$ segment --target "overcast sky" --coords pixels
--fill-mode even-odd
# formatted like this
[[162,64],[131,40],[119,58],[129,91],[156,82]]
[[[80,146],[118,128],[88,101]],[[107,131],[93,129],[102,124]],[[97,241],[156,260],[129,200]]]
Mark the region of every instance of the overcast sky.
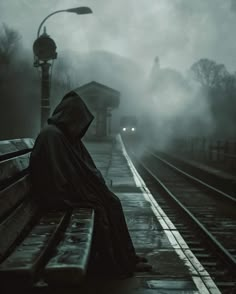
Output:
[[35,38],[38,26],[44,17],[55,10],[80,6],[90,6],[94,14],[78,16],[74,14],[64,13],[53,16],[46,23],[48,32],[57,43],[59,55],[61,50],[65,52],[68,50],[78,52],[88,52],[92,50],[106,50],[132,59],[141,65],[146,70],[150,69],[155,56],[159,56],[162,67],[171,67],[183,71],[189,68],[194,62],[203,57],[210,58],[220,63],[224,63],[231,72],[236,70],[236,38],[235,34],[236,22],[236,0],[89,0],[83,1],[65,0],[0,0],[0,21],[20,31],[24,46],[31,50],[32,44]]

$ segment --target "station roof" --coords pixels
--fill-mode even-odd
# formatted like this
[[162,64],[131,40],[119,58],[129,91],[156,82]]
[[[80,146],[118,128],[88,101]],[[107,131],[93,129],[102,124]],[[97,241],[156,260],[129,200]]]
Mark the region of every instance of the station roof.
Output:
[[75,92],[79,95],[80,95],[82,99],[86,102],[87,102],[88,106],[94,109],[103,108],[116,108],[119,106],[120,100],[120,92],[97,82],[93,81],[92,81],[73,90]]

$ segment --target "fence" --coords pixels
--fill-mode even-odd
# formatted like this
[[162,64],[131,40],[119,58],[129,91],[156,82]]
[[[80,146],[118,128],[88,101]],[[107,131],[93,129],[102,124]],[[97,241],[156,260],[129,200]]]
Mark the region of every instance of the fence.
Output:
[[201,161],[211,163],[219,163],[228,167],[232,168],[236,168],[236,139],[224,140],[216,140],[210,139],[203,137],[194,137],[189,139],[183,140],[177,140],[173,143],[173,147],[176,152],[193,160]]

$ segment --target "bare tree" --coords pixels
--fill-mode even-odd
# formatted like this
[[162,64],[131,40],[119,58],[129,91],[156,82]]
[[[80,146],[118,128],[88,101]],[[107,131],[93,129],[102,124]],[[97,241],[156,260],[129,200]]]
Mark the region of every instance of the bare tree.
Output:
[[3,24],[0,33],[0,64],[4,64],[6,65],[10,64],[11,61],[18,48],[19,44],[19,42],[21,38],[19,33],[13,29],[12,29],[5,24]]
[[200,83],[201,87],[204,92],[203,96],[207,99],[209,107],[211,114],[214,119],[214,132],[215,136],[234,136],[234,128],[231,127],[236,123],[235,113],[236,101],[236,75],[228,72],[224,64],[218,64],[214,61],[207,59],[201,59],[193,64],[190,70],[192,76],[196,81]]
[[223,81],[225,77],[229,75],[228,71],[226,69],[225,65],[221,64],[218,64],[214,61],[207,59],[200,59],[200,60],[193,64],[191,67],[190,71],[194,79],[200,83],[202,87],[211,88],[218,88],[222,86],[223,86]]
[[236,75],[235,73],[233,74],[229,74],[224,77],[222,81],[223,86],[225,94],[227,95],[225,96],[236,96]]

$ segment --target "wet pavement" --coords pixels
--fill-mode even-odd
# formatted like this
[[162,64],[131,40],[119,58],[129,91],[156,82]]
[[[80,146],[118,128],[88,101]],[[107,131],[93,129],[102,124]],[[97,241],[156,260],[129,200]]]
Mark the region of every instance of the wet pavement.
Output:
[[220,293],[211,279],[208,274],[189,249],[175,227],[155,201],[130,161],[122,143],[121,138],[118,136],[112,145],[110,160],[107,155],[102,161],[102,150],[108,154],[109,144],[105,144],[103,149],[101,142],[99,149],[94,148],[93,143],[88,143],[87,146],[97,164],[98,168],[106,166],[105,159],[107,163],[107,169],[103,169],[102,172],[106,177],[108,183],[112,183],[111,189],[121,200],[130,234],[137,252],[146,256],[153,267],[152,271],[147,273],[136,273],[136,277],[122,281],[104,281],[105,285],[100,281],[101,292],[90,289],[91,292],[84,293],[132,293],[136,294],[169,293]]
[[103,142],[86,142],[85,144],[92,155],[97,166],[101,171],[104,176],[109,187],[121,200],[130,234],[137,252],[146,257],[153,267],[152,272],[137,272],[135,276],[131,278],[123,280],[112,280],[106,277],[87,277],[82,285],[77,288],[66,288],[52,289],[43,287],[36,289],[34,293],[55,293],[72,294],[76,293],[91,294],[155,294],[159,293],[178,294],[209,293],[215,294],[220,293],[206,271],[198,261],[165,213],[158,205],[133,166],[126,153],[120,137],[118,136],[115,140]]

